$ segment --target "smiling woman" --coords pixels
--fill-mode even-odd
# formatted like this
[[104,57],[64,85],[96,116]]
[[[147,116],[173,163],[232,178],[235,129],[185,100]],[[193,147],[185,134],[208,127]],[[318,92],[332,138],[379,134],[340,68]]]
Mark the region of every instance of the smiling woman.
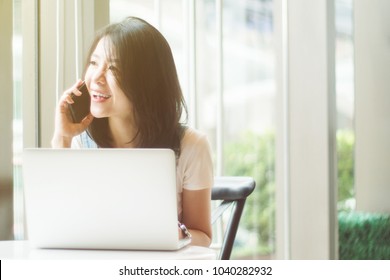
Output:
[[[89,130],[95,141],[104,148],[111,145],[105,141],[110,141],[106,135],[100,138],[100,131],[107,128],[107,120],[111,129],[110,134],[115,140],[114,132],[119,128],[116,122],[122,119],[131,120],[126,126],[127,130],[127,136],[120,145],[131,145],[139,147],[160,147],[171,148],[179,153],[180,147],[180,138],[183,132],[183,128],[179,123],[182,111],[186,112],[186,108],[179,83],[170,47],[164,37],[153,27],[147,23],[137,18],[129,18],[120,23],[111,25],[105,29],[96,38],[91,49],[94,49],[89,66],[87,69],[85,78],[88,86],[94,81],[95,89],[90,86],[90,90],[96,90],[100,93],[107,93],[104,87],[99,83],[103,72],[107,78],[107,83],[118,90],[118,95],[114,95],[107,103],[92,102],[91,112],[99,113],[101,118],[106,115],[102,110],[110,110],[120,118],[99,119],[94,121]],[[123,128],[121,128],[121,135],[123,138]],[[105,56],[107,61],[103,62]]]
[[204,134],[192,128],[187,127],[181,120],[182,112],[186,112],[186,107],[179,83],[175,65],[169,44],[158,30],[144,20],[134,17],[129,17],[121,22],[109,25],[98,33],[90,49],[84,77],[91,98],[90,113],[79,123],[73,123],[69,113],[69,104],[75,103],[70,94],[82,95],[78,88],[83,82],[79,80],[61,96],[56,112],[56,123],[52,144],[54,148],[76,147],[81,148],[93,147],[102,148],[162,148],[171,149],[175,152],[177,161],[177,186],[178,218],[180,225],[177,232],[184,237],[181,228],[187,226],[192,237],[192,244],[204,246],[208,246],[211,242],[210,204],[213,181],[213,168],[209,144]]

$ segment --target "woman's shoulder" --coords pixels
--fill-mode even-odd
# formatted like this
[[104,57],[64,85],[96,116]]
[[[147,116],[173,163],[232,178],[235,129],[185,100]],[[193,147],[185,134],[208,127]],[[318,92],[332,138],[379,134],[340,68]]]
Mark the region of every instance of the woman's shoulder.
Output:
[[178,164],[178,172],[179,176],[182,176],[182,185],[184,189],[193,190],[198,190],[206,188],[210,188],[213,184],[213,165],[210,146],[206,134],[195,129],[191,128],[187,128],[183,137],[181,145],[181,152]]
[[202,145],[208,145],[208,141],[207,136],[206,134],[194,128],[188,127],[187,127],[184,133],[182,141],[182,149]]
[[196,129],[188,127],[185,131],[181,143],[181,153],[180,158],[185,161],[189,160],[193,160],[194,158],[209,157],[211,153],[210,145],[206,134]]

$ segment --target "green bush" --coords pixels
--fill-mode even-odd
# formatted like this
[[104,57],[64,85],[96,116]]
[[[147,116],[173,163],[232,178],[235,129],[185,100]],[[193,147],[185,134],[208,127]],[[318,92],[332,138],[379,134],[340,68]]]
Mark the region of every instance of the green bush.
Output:
[[[257,248],[249,248],[253,251],[261,255],[268,254],[274,251],[275,219],[275,138],[273,131],[262,135],[248,132],[234,142],[225,144],[225,165],[224,173],[229,176],[250,176],[254,178],[256,182],[256,187],[254,191],[247,200],[242,219],[240,223],[240,227],[255,235]],[[234,255],[240,255],[247,251],[245,244],[235,246]]]
[[348,202],[355,197],[354,186],[354,145],[355,141],[353,132],[348,130],[342,130],[337,133],[337,149],[338,171],[338,202],[339,210],[353,210]]
[[[228,176],[250,176],[254,178],[256,182],[256,188],[253,194],[248,198],[240,224],[240,230],[255,235],[255,246],[248,244],[248,240],[240,241],[239,235],[236,239],[235,248],[233,251],[233,257],[243,258],[245,254],[256,257],[273,253],[275,249],[275,171],[275,134],[273,130],[261,135],[250,132],[245,133],[235,141],[226,143],[224,153],[225,157],[224,166],[224,174]],[[352,131],[340,131],[337,136],[338,178],[339,200],[339,209],[351,210],[347,202],[354,198],[354,160],[353,156],[354,150],[354,137]]]
[[390,259],[390,215],[386,214],[366,213],[352,211],[354,212],[340,212],[338,216],[339,224],[339,259],[356,260],[361,259],[369,260],[386,259]]

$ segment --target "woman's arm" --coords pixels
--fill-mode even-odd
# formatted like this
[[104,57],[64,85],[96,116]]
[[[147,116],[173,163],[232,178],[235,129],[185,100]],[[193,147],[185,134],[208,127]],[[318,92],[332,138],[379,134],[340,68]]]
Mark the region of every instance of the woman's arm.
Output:
[[192,245],[205,246],[210,246],[212,237],[211,216],[211,188],[199,190],[189,190],[183,189],[183,201],[182,199],[183,210],[182,223],[184,223],[189,230],[192,236]]

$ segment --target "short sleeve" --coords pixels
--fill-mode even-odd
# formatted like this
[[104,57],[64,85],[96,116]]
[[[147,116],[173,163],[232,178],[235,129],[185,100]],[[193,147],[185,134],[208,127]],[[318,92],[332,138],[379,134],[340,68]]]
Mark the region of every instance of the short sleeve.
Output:
[[182,149],[177,170],[182,189],[193,190],[199,190],[213,187],[213,181],[214,177],[213,172],[213,163],[212,161],[210,145],[205,134],[204,134],[192,129],[186,132],[186,134],[182,141]]

